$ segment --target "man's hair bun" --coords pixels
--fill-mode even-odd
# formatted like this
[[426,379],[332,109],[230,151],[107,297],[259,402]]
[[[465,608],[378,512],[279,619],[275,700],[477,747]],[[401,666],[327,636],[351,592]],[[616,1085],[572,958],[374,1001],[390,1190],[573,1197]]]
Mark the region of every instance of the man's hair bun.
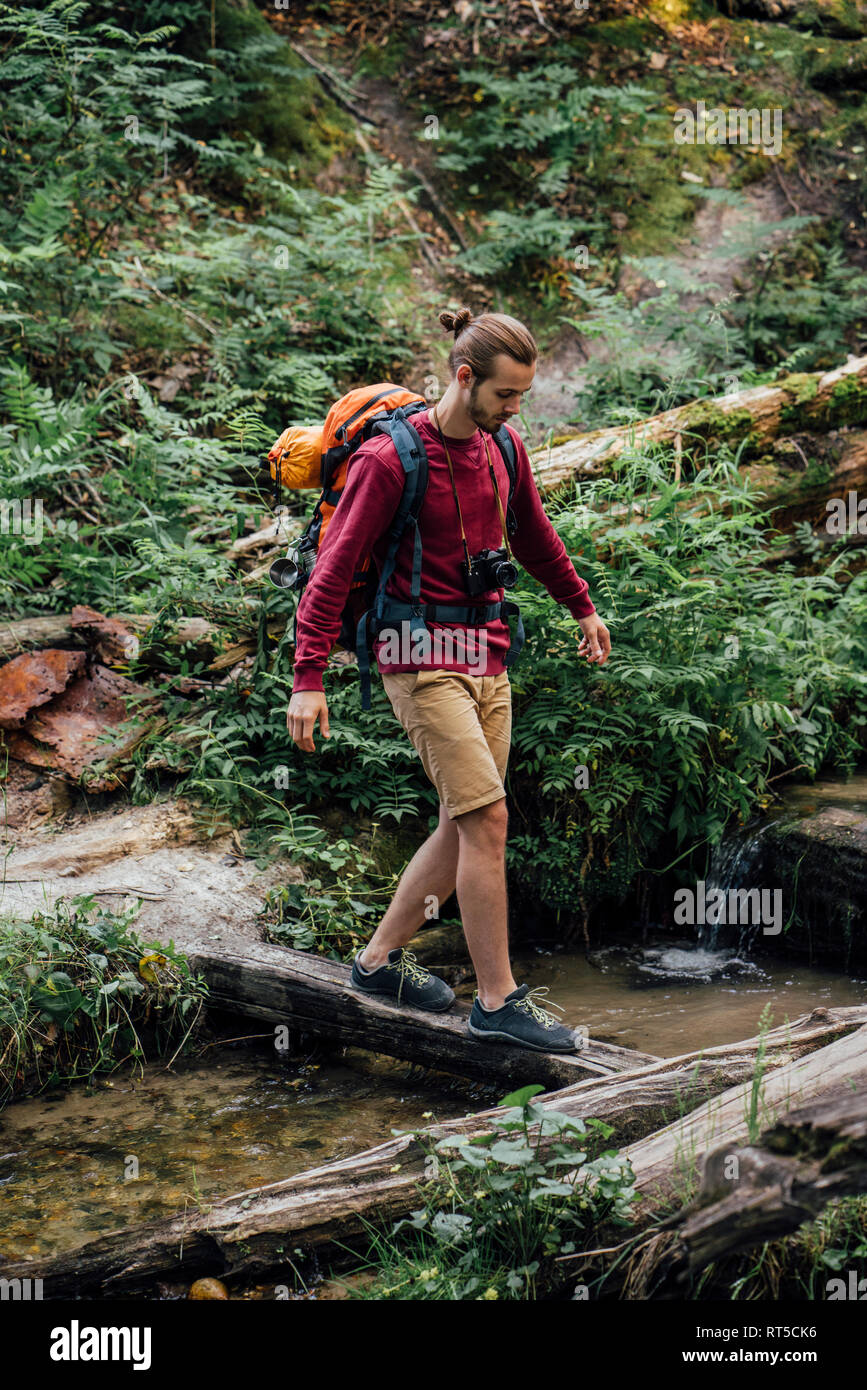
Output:
[[456,338],[473,319],[472,310],[466,307],[462,307],[455,313],[448,311],[440,313],[439,320],[445,330],[453,333]]

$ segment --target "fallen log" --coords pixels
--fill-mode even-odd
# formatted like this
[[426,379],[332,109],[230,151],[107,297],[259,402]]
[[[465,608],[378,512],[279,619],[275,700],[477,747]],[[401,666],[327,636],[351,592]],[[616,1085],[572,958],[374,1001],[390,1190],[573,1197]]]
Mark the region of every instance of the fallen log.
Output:
[[[198,1274],[221,1274],[249,1278],[285,1264],[286,1248],[321,1247],[338,1239],[342,1244],[365,1236],[367,1223],[385,1224],[398,1219],[418,1205],[429,1145],[445,1135],[486,1133],[500,1112],[496,1108],[390,1138],[380,1145],[267,1186],[226,1196],[206,1208],[122,1231],[82,1245],[73,1252],[0,1265],[0,1278],[42,1278],[46,1298],[118,1293],[147,1287],[159,1279]],[[734,1045],[659,1061],[638,1071],[587,1081],[537,1098],[538,1103],[580,1118],[598,1117],[615,1126],[615,1144],[627,1133],[644,1134],[658,1126],[661,1113],[688,1109],[752,1074],[758,1038]],[[864,1027],[867,1008],[818,1009],[786,1025],[788,1050],[795,1055],[820,1045],[823,1040]]]
[[[747,1117],[751,1100],[752,1081],[731,1089],[627,1150],[636,1178],[636,1190],[652,1207],[691,1200],[699,1185],[703,1156],[712,1148],[734,1152],[750,1135]],[[803,1105],[825,1092],[867,1080],[867,1025],[810,1054],[773,1068],[762,1077],[759,1095],[759,1121],[780,1122],[792,1108]]]
[[789,375],[772,384],[750,388],[711,399],[694,401],[633,424],[588,432],[548,450],[537,450],[531,455],[536,479],[541,492],[551,491],[572,478],[607,473],[626,450],[680,442],[682,454],[704,453],[708,445],[726,443],[733,447],[744,444],[742,459],[766,452],[769,443],[781,436],[812,429],[822,431],[867,421],[867,357],[850,357],[844,365],[824,373]]
[[[72,613],[27,618],[0,624],[0,660],[37,648],[50,647],[84,648],[90,645],[88,629],[74,623]],[[195,659],[205,659],[220,648],[220,629],[214,624],[201,617],[183,617],[173,621],[166,631],[164,640],[167,646],[176,647],[192,645]],[[116,614],[114,619],[140,635],[145,634],[158,619],[152,614]]]
[[466,1033],[467,1005],[460,1000],[444,1014],[403,1007],[360,994],[349,986],[350,967],[326,958],[263,943],[251,943],[234,951],[209,954],[200,950],[191,959],[191,967],[206,978],[211,1005],[229,1013],[238,1013],[376,1052],[510,1088],[530,1081],[553,1087],[568,1084],[589,1075],[606,1075],[634,1069],[658,1060],[651,1055],[587,1039],[577,1054],[535,1053],[519,1047],[481,1043]]
[[756,1144],[731,1150],[728,1144],[713,1150],[705,1160],[699,1192],[692,1205],[668,1221],[634,1260],[633,1275],[624,1292],[630,1297],[682,1296],[694,1277],[715,1260],[748,1250],[790,1233],[820,1213],[831,1200],[867,1191],[867,1078],[822,1094],[818,1099],[783,1116],[760,1136]]

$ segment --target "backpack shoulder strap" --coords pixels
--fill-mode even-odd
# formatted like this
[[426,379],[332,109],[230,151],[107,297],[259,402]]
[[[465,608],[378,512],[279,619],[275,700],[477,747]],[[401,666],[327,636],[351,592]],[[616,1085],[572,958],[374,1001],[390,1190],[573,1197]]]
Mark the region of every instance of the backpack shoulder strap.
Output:
[[500,450],[509,478],[509,484],[506,513],[508,534],[514,534],[518,525],[512,506],[512,500],[517,478],[517,453],[514,440],[510,432],[504,424],[493,436]]
[[411,602],[415,605],[420,604],[422,548],[418,518],[428,483],[428,458],[423,442],[417,430],[410,424],[402,407],[398,407],[387,419],[377,422],[373,433],[387,433],[393,441],[405,474],[404,491],[389,533],[389,545],[381,573],[376,596],[376,617],[382,617],[386,585],[393,573],[400,541],[406,529],[411,525],[414,530],[413,563],[411,585]]
[[371,709],[370,655],[368,628],[372,616],[374,633],[383,620],[386,603],[386,586],[394,571],[399,546],[406,529],[412,525],[414,532],[413,557],[411,587],[410,630],[426,630],[421,603],[422,542],[418,520],[428,483],[428,459],[424,445],[416,429],[410,424],[402,406],[397,408],[373,426],[372,435],[383,433],[389,435],[396,449],[405,474],[403,493],[389,531],[389,543],[376,591],[373,607],[362,615],[357,624],[356,649],[361,686],[362,709]]

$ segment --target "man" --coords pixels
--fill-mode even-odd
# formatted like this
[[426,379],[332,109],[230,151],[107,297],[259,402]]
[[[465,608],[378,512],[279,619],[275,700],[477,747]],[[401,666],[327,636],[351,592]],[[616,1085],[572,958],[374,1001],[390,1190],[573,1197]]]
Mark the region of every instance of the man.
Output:
[[[453,631],[430,621],[431,640],[421,654],[383,634],[375,649],[386,692],[440,797],[439,825],[406,867],[393,899],[372,938],[352,966],[353,987],[432,1010],[448,1009],[455,997],[448,985],[422,968],[405,946],[425,921],[432,901],[438,906],[456,889],[463,925],[478,984],[468,1024],[472,1036],[547,1051],[574,1051],[577,1036],[538,1003],[539,991],[516,985],[509,962],[505,862],[507,815],[504,784],[511,734],[511,691],[504,661],[510,638],[507,624],[499,618],[476,630]],[[449,355],[450,384],[436,406],[411,417],[429,456],[429,481],[419,519],[423,551],[421,598],[425,604],[468,605],[466,562],[481,552],[510,546],[516,560],[574,615],[582,634],[577,651],[591,662],[603,664],[610,653],[610,636],[543,509],[524,444],[513,430],[518,466],[511,508],[518,525],[507,541],[508,471],[492,435],[518,411],[535,375],[537,347],[527,328],[511,316],[460,311],[439,316],[455,339]],[[298,610],[295,676],[287,717],[288,731],[301,750],[314,752],[313,729],[318,719],[323,737],[330,737],[322,675],[358,561],[370,552],[381,570],[388,529],[403,492],[403,470],[391,439],[376,435],[352,457],[345,487]],[[409,599],[414,538],[406,532],[388,590],[403,602]],[[503,598],[503,588],[482,593],[476,601],[486,605]],[[361,449],[367,454],[362,468],[356,465]]]

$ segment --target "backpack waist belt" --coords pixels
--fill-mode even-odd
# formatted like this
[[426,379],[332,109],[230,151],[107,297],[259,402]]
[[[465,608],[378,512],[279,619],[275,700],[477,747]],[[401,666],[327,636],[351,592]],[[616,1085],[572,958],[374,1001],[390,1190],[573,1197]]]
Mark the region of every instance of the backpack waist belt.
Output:
[[361,687],[363,710],[371,707],[370,653],[369,644],[371,636],[376,637],[386,628],[396,622],[409,622],[411,632],[428,631],[426,620],[449,624],[454,623],[481,626],[498,619],[508,622],[510,615],[517,618],[515,631],[504,659],[504,665],[509,668],[517,659],[524,645],[525,633],[519,607],[515,602],[506,600],[486,605],[456,605],[403,603],[386,596],[384,604],[378,605],[376,616],[371,608],[360,617],[357,629],[356,651]]

